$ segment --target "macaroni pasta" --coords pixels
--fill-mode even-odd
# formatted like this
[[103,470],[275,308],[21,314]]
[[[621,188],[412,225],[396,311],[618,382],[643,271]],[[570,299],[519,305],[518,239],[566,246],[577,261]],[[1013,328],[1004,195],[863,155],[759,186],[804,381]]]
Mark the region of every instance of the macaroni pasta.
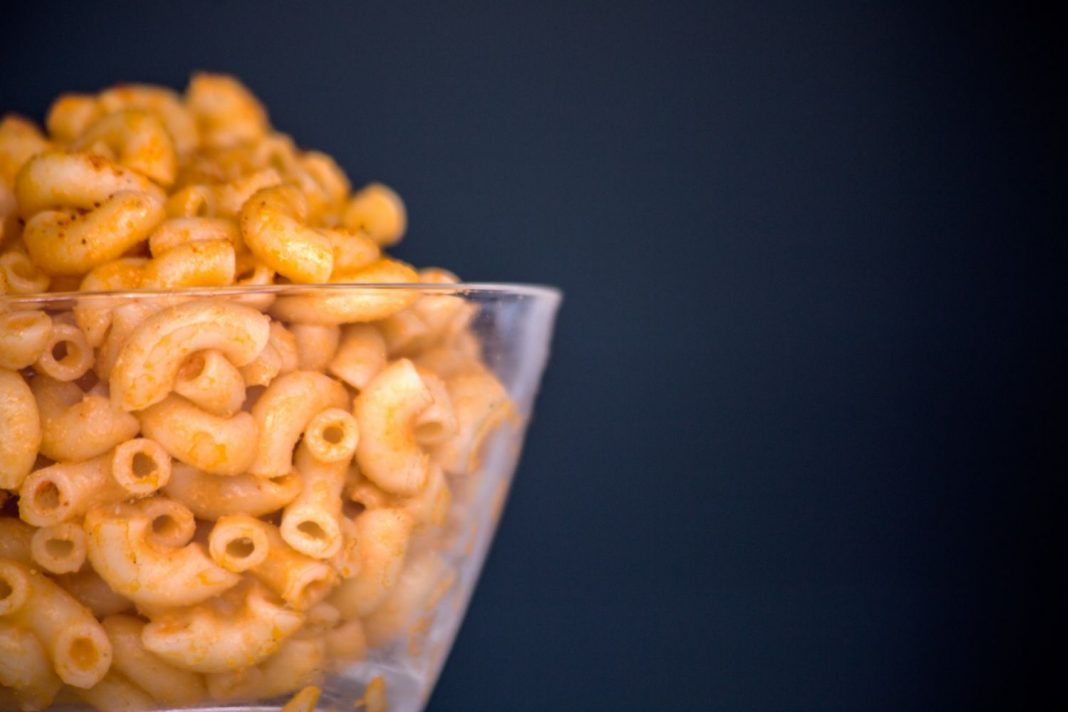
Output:
[[[22,116],[0,117],[0,708],[38,709],[77,698],[102,710],[136,710],[268,697],[305,689],[290,707],[310,710],[324,675],[410,635],[409,654],[456,574],[446,549],[466,540],[453,499],[468,506],[480,453],[490,433],[514,413],[507,392],[484,362],[474,327],[476,310],[447,270],[415,268],[387,254],[408,229],[406,207],[396,192],[378,182],[354,186],[336,161],[274,130],[261,103],[233,77],[203,73],[193,76],[185,93],[138,83],[58,97],[47,112],[44,132]],[[364,698],[368,706],[384,706],[384,681],[376,677]]]

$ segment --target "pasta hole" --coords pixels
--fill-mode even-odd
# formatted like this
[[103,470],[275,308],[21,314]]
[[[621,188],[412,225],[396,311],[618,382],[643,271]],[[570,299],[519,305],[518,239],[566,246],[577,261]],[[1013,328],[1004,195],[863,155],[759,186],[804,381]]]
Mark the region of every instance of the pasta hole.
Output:
[[327,539],[327,534],[318,523],[310,520],[306,520],[297,525],[297,530],[308,537],[314,540],[321,541]]
[[80,637],[74,639],[71,643],[69,651],[70,658],[77,667],[83,669],[87,669],[96,665],[99,660],[99,653],[93,640],[86,637]]
[[15,591],[6,578],[0,578],[0,601],[3,601],[10,597]]
[[205,365],[205,358],[198,353],[188,358],[181,368],[179,374],[179,378],[183,380],[190,381],[199,377],[203,372]]
[[137,452],[132,456],[131,467],[132,474],[138,479],[142,479],[150,476],[156,474],[157,470],[155,459],[143,452]]
[[341,425],[333,424],[326,427],[322,432],[323,440],[331,444],[336,445],[340,443],[344,436],[344,430]]
[[45,550],[49,556],[55,559],[64,559],[72,555],[74,551],[74,545],[72,541],[65,539],[48,539],[45,545]]
[[152,519],[151,527],[154,534],[161,537],[169,537],[178,534],[178,524],[170,514],[162,514]]
[[61,503],[61,494],[59,488],[52,481],[47,481],[40,484],[34,492],[34,502],[39,510],[46,511],[51,511],[60,507]]
[[69,352],[68,345],[67,347],[68,342],[64,340],[59,340],[52,346],[51,353],[52,357],[56,362],[60,362],[68,356]]
[[227,554],[236,559],[244,559],[250,556],[255,550],[255,546],[249,537],[241,537],[228,542],[225,548]]
[[345,501],[342,506],[342,512],[347,518],[352,519],[359,515],[366,509],[365,505],[359,502],[351,501]]

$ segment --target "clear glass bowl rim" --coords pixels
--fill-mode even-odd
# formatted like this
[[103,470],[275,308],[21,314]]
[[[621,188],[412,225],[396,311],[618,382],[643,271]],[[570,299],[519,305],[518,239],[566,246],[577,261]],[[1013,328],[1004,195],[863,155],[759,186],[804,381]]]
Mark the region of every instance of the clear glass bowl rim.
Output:
[[341,282],[339,283],[253,285],[142,290],[41,292],[28,294],[0,294],[0,304],[11,306],[31,306],[89,298],[132,299],[147,299],[180,296],[203,297],[219,297],[267,294],[282,296],[326,291],[339,292],[358,290],[363,292],[411,290],[430,294],[468,296],[490,295],[531,297],[559,303],[563,295],[560,289],[552,286],[523,283],[462,282],[445,284],[411,283],[367,283]]

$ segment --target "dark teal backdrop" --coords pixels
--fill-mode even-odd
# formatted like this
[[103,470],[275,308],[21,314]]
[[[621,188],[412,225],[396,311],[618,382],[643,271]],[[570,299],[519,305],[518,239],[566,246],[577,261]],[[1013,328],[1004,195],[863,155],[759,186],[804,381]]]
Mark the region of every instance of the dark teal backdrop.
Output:
[[566,292],[555,349],[516,484],[474,603],[432,701],[431,710],[945,709],[1028,702],[1043,682],[1044,566],[1056,561],[1046,518],[1060,503],[1054,483],[1064,475],[1065,383],[1064,123],[1053,99],[1064,90],[1052,18],[969,3],[599,2],[294,3],[164,2],[116,4],[38,2],[4,5],[0,35],[0,108],[39,117],[59,90],[94,90],[123,79],[183,86],[191,70],[205,68],[238,74],[265,100],[275,124],[303,144],[336,155],[355,181],[383,180],[407,200],[412,228],[398,254],[414,263],[448,265],[468,279],[555,283]]

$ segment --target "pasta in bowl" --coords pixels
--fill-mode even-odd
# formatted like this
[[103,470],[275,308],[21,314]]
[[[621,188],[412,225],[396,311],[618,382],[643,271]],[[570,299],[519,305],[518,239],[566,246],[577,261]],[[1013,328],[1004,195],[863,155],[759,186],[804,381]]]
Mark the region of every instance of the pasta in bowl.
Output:
[[326,155],[299,150],[271,129],[255,97],[229,76],[197,75],[184,98],[165,89],[137,85],[60,98],[48,114],[46,134],[17,116],[0,125],[0,710],[89,705],[104,710],[269,705],[311,710],[316,700],[398,710],[419,709],[426,701],[462,618],[505,498],[547,356],[559,292],[547,287],[463,283],[445,269],[416,269],[383,253],[403,234],[407,218],[398,195],[376,183],[350,194],[348,179]]

